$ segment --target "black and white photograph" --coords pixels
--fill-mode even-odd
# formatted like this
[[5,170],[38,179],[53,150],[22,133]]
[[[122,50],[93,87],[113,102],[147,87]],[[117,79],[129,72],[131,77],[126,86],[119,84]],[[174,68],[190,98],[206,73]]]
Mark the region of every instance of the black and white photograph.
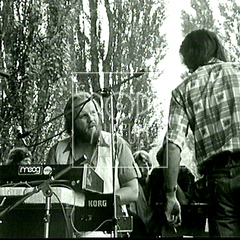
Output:
[[240,238],[240,15],[240,1],[236,0],[0,0],[0,238],[126,238],[145,239],[168,238]]

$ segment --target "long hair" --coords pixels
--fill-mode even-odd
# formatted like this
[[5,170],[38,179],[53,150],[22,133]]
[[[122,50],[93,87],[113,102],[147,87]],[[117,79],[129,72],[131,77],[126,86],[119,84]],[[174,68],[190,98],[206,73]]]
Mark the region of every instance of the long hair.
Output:
[[187,67],[190,70],[194,71],[199,67],[207,64],[212,58],[216,58],[225,62],[227,61],[224,48],[217,36],[214,32],[204,29],[199,29],[201,30],[197,30],[193,31],[186,36],[181,45],[179,51],[183,58],[183,62]]
[[[85,105],[81,105],[85,101],[89,100],[93,102],[95,106],[97,112],[99,116],[100,122],[101,120],[101,109],[99,105],[96,100],[92,99],[90,94],[87,92],[80,91],[72,96],[73,97],[70,97],[64,109],[65,127],[66,130],[69,135],[71,135],[72,125],[72,111],[73,107],[80,105],[80,106],[76,109],[79,109],[78,115],[84,106]],[[74,118],[78,117],[75,114]]]
[[32,155],[30,151],[27,148],[23,147],[16,147],[12,149],[11,149],[8,156],[7,164],[12,165],[16,165],[20,164],[20,162],[26,158],[28,158],[32,159]]

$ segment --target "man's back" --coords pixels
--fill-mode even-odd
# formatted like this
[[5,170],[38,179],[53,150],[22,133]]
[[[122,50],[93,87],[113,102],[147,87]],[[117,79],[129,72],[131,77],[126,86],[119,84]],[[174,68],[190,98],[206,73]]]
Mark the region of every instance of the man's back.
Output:
[[[173,132],[173,138],[184,138],[183,134],[181,130],[185,122],[189,121],[189,124],[194,133],[196,144],[196,156],[198,163],[200,163],[214,155],[224,151],[240,151],[240,100],[240,64],[227,62],[217,61],[219,62],[206,65],[198,69],[188,78],[173,91],[173,96],[180,104],[171,108],[171,114],[176,117],[175,125],[178,125],[179,132],[182,136],[178,136],[177,132]],[[182,119],[181,124],[179,124],[179,119]],[[179,105],[184,107],[179,109]]]
[[208,215],[209,237],[240,237],[240,212],[239,206],[240,186],[239,182],[240,172],[240,91],[240,65],[237,63],[228,63],[225,48],[216,34],[210,30],[204,29],[199,29],[189,33],[184,39],[179,50],[182,60],[192,75],[173,91],[169,112],[169,119],[167,132],[162,145],[166,149],[163,155],[165,162],[167,159],[168,167],[163,169],[164,173],[165,191],[166,202],[165,207],[165,215],[168,222],[171,227],[178,227],[181,222],[181,207],[176,197],[176,186],[178,178],[180,159],[180,155],[184,145],[184,140],[188,133],[189,126],[193,133],[196,159],[198,164],[198,169],[206,178],[206,194],[209,193],[208,202]]

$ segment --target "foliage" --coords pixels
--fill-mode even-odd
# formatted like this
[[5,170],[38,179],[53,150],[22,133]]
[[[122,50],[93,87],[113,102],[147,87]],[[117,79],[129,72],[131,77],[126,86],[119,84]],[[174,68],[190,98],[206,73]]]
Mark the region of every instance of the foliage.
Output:
[[[153,72],[146,72],[143,76],[138,79],[123,83],[125,79],[129,77],[133,71],[138,71],[141,69],[149,70],[146,64],[148,60],[155,59],[153,66],[164,58],[166,49],[165,35],[160,35],[160,28],[165,19],[165,1],[116,1],[114,5],[106,6],[109,2],[105,0],[105,5],[108,12],[109,20],[110,24],[109,35],[112,39],[109,43],[105,59],[103,59],[103,66],[104,72],[112,71],[113,72],[123,72],[123,75],[113,74],[111,79],[115,93],[115,99],[117,103],[115,107],[119,112],[114,115],[117,121],[123,123],[125,127],[121,133],[125,139],[130,142],[133,150],[140,148],[149,149],[153,141],[157,136],[157,131],[161,123],[161,119],[152,122],[152,125],[149,124],[151,116],[154,111],[154,107],[151,101],[156,97],[152,91],[151,81],[154,76]],[[138,114],[143,111],[138,108],[144,102],[148,109],[142,114]],[[109,85],[110,76],[106,74],[104,80],[105,87]],[[114,64],[108,64],[111,59]],[[122,106],[120,109],[117,104]],[[155,70],[154,66],[151,71]],[[140,141],[145,143],[139,144]],[[151,128],[155,128],[153,132]],[[110,57],[109,53],[112,53]]]
[[238,4],[236,0],[233,0],[229,1],[229,0],[225,3],[223,3],[219,4],[219,9],[221,14],[224,19],[223,23],[221,25],[223,34],[222,35],[222,40],[223,40],[227,50],[228,50],[229,60],[233,61],[237,61],[240,57],[240,40],[239,36],[240,24],[239,22],[240,18],[240,6],[238,1]]
[[183,18],[182,27],[182,31],[184,36],[190,32],[194,30],[204,28],[215,31],[219,31],[215,23],[216,21],[214,18],[212,9],[209,0],[191,0],[191,6],[194,11],[194,15],[188,13],[184,10],[182,10],[182,20]]
[[[2,140],[1,145],[3,155],[3,159],[6,158],[6,153],[13,147],[19,146],[23,143],[17,139],[14,130],[14,126],[22,126],[24,132],[30,129],[34,126],[39,126],[48,119],[49,119],[53,110],[56,112],[61,110],[62,103],[57,105],[52,105],[53,100],[58,102],[63,97],[65,87],[70,89],[71,85],[67,87],[65,82],[61,79],[67,76],[63,58],[66,62],[65,51],[65,46],[61,37],[62,32],[58,24],[53,18],[49,18],[46,22],[43,22],[44,16],[42,13],[46,6],[39,1],[34,4],[30,1],[12,1],[2,4],[3,8],[2,15],[2,37],[1,42],[3,47],[1,53],[3,57],[2,67],[10,72],[10,78],[5,78],[2,85],[4,93],[2,96],[2,117],[1,119],[5,126],[1,130]],[[41,142],[49,134],[55,134],[58,130],[51,125],[38,128],[34,131],[29,139],[27,145],[33,145],[31,150],[34,154],[34,158],[38,161],[42,160],[43,154],[48,145],[46,143],[40,146],[36,145],[39,141]],[[54,90],[61,87],[61,92]]]
[[[151,101],[154,97],[146,64],[147,60],[154,58],[154,64],[158,63],[165,55],[166,42],[160,32],[160,28],[165,18],[164,1],[143,0],[129,1],[100,1],[92,0],[88,1],[64,0],[27,0],[17,1],[11,0],[7,1],[1,0],[0,19],[1,33],[0,37],[1,47],[1,69],[10,74],[10,77],[1,77],[1,146],[1,160],[5,160],[10,149],[24,144],[28,146],[32,152],[35,162],[43,162],[50,146],[58,139],[65,136],[60,134],[63,129],[63,120],[61,116],[66,101],[76,90],[83,90],[96,93],[101,87],[101,76],[98,72],[105,72],[104,81],[104,88],[112,87],[115,94],[115,120],[118,116],[127,116],[135,121],[128,122],[131,132],[122,135],[126,139],[136,132],[149,132],[150,136],[136,135],[141,138],[146,149],[156,135],[157,129],[161,123],[161,119],[157,119],[154,113],[154,106],[151,106]],[[149,109],[139,117],[134,109],[132,116],[128,116],[130,109],[123,96],[133,96],[136,93],[142,93],[148,99]],[[137,81],[123,83],[122,75],[109,73],[113,72],[126,73],[126,77],[142,68],[147,72]],[[15,130],[18,126],[22,127],[24,133],[29,131],[29,135],[22,141],[16,138],[17,134]],[[117,104],[122,104],[122,109],[116,108]],[[154,114],[156,120],[149,121]],[[105,116],[107,124],[109,127],[109,119]],[[99,9],[104,9],[105,15]],[[137,143],[133,143],[134,150]]]
[[191,0],[191,6],[194,10],[195,14],[190,14],[185,11],[182,11],[182,17],[183,21],[182,28],[184,36],[191,31],[196,29],[205,28],[214,31],[221,39],[229,56],[229,60],[233,61],[237,61],[239,58],[239,47],[240,43],[238,35],[239,30],[240,4],[235,0],[220,1],[216,4],[217,9],[212,9],[211,1],[207,0]]

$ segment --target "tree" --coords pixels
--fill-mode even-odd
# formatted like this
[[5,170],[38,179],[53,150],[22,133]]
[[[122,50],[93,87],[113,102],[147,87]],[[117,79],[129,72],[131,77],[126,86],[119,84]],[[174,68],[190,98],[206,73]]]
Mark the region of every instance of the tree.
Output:
[[[7,154],[12,147],[18,146],[24,144],[18,139],[16,139],[15,126],[21,126],[24,132],[30,129],[34,126],[41,126],[41,124],[51,117],[51,111],[61,109],[61,105],[52,105],[51,100],[57,101],[61,98],[65,88],[64,86],[69,84],[61,81],[62,78],[66,77],[66,71],[63,60],[65,51],[64,50],[65,46],[61,37],[61,27],[53,16],[49,17],[52,14],[47,14],[46,5],[37,0],[33,5],[32,1],[24,0],[26,1],[3,1],[1,4],[2,24],[1,52],[3,61],[1,63],[3,69],[7,69],[11,76],[1,81],[3,90],[1,111],[2,119],[1,137],[2,135],[1,147],[2,159],[6,159]],[[36,162],[42,161],[44,152],[49,143],[37,144],[45,139],[48,134],[54,134],[58,129],[50,125],[44,126],[31,133],[31,137],[26,141],[28,146],[30,145]],[[58,14],[53,5],[49,5],[49,9],[50,13]],[[61,92],[54,90],[58,88],[64,89]],[[47,20],[43,23],[42,18]],[[67,89],[72,89],[70,85]]]
[[229,0],[225,3],[220,3],[219,6],[220,13],[224,20],[221,24],[223,34],[222,35],[222,39],[224,42],[225,47],[227,50],[229,54],[229,60],[234,61],[238,61],[240,57],[240,41],[239,37],[240,23],[239,25],[240,16],[239,11],[240,13],[240,6],[238,2],[234,0],[229,1]]
[[194,11],[195,15],[187,13],[185,10],[182,10],[182,31],[184,36],[190,32],[194,30],[204,28],[217,32],[220,30],[217,26],[215,18],[214,20],[213,11],[209,0],[191,0],[191,7]]
[[[63,137],[63,120],[61,116],[65,103],[73,91],[82,90],[98,93],[101,88],[101,72],[104,72],[104,87],[113,89],[114,95],[114,119],[120,123],[119,130],[127,140],[140,128],[139,132],[149,131],[149,135],[143,138],[145,149],[154,138],[161,121],[160,119],[150,120],[154,115],[154,106],[151,106],[151,101],[154,97],[148,71],[147,60],[154,58],[151,68],[154,72],[154,65],[164,57],[166,45],[165,38],[160,32],[160,28],[165,18],[165,10],[164,1],[143,0],[129,1],[123,1],[93,0],[89,1],[61,0],[39,0],[7,1],[1,0],[0,18],[1,30],[1,66],[10,76],[9,78],[1,77],[1,152],[2,160],[6,159],[7,154],[12,147],[23,145],[22,141],[16,138],[15,126],[21,126],[24,132],[31,132],[25,139],[25,143],[32,151],[35,162],[43,162],[50,146],[59,138]],[[137,114],[137,106],[129,106],[126,97],[138,99],[136,93],[142,97],[141,101],[148,99],[149,108],[141,115]],[[144,68],[145,74],[136,81],[124,82],[132,73]],[[109,127],[109,115],[105,114],[106,128]],[[129,126],[130,132],[122,131],[124,125]],[[109,100],[104,109],[106,114],[109,106]],[[137,146],[137,141],[133,145],[134,150]],[[100,8],[106,12],[105,17]],[[123,108],[119,108],[118,104],[122,104]],[[156,79],[160,74],[155,74]],[[132,107],[134,110],[129,114]]]
[[[107,50],[103,55],[103,70],[106,74],[104,76],[104,86],[109,86],[111,77],[112,87],[115,93],[115,105],[114,109],[117,109],[114,114],[116,121],[124,123],[125,129],[121,132],[124,138],[131,142],[134,150],[139,146],[139,141],[133,141],[133,139],[147,139],[143,145],[146,148],[150,146],[148,142],[152,142],[161,123],[156,121],[151,126],[146,123],[150,123],[149,119],[154,111],[154,106],[151,106],[152,99],[155,98],[154,93],[152,90],[150,75],[147,71],[144,75],[137,80],[134,79],[128,82],[123,82],[135,71],[139,71],[142,69],[148,69],[146,64],[149,59],[154,58],[156,65],[165,55],[166,48],[165,35],[160,35],[160,28],[165,19],[165,2],[161,1],[157,3],[154,1],[115,1],[113,4],[106,0],[104,2],[106,10],[109,24],[109,40]],[[148,99],[148,110],[143,114],[139,114],[141,110],[137,109],[144,100],[146,105],[146,99]],[[149,136],[139,135],[135,133],[138,128],[140,132],[148,132]],[[149,131],[152,126],[156,127],[155,131]],[[107,45],[104,41],[101,45]],[[115,73],[123,72],[123,74],[115,74]],[[105,115],[105,120],[109,117]],[[121,104],[121,108],[117,107]],[[114,74],[107,74],[112,72]],[[145,125],[143,120],[145,118]]]

